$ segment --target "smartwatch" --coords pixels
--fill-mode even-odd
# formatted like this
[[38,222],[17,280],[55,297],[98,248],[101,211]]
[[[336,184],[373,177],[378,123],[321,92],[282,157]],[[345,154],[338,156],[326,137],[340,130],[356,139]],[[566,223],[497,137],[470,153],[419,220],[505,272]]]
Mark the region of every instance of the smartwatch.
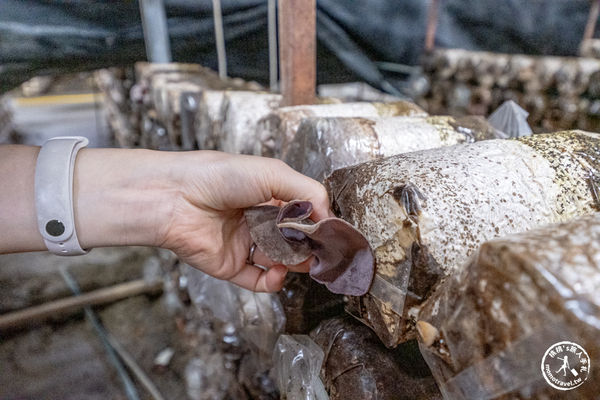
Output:
[[88,251],[82,249],[77,238],[74,215],[73,200],[73,183],[74,165],[78,151],[89,143],[86,137],[56,137],[48,140],[42,146],[37,159],[35,174],[35,200],[38,228],[44,240],[47,249],[52,253],[65,256],[86,254]]

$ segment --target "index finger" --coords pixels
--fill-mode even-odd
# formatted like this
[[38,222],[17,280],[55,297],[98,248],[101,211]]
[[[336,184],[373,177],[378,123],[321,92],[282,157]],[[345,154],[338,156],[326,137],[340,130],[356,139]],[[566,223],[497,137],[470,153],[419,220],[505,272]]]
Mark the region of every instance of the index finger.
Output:
[[268,168],[263,170],[266,185],[269,187],[272,197],[276,199],[285,201],[300,200],[310,201],[313,206],[313,213],[310,217],[317,221],[330,216],[329,209],[329,198],[325,187],[320,183],[294,170],[282,161],[274,159],[269,159],[271,164],[273,164],[272,168]]
[[208,206],[221,210],[228,210],[241,209],[266,203],[274,199],[286,202],[297,200],[311,201],[313,208],[311,218],[317,221],[329,216],[329,199],[325,187],[320,183],[294,170],[281,160],[256,156],[230,155],[220,160],[209,163],[204,167],[205,175],[211,179],[210,186],[204,182],[200,185],[195,185],[204,191],[203,196],[208,199]]

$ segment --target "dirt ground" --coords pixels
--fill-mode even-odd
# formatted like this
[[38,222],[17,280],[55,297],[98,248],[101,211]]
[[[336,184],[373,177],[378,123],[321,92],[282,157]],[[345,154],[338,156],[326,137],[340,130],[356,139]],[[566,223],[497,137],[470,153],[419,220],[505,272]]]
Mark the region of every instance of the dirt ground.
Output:
[[[59,318],[12,332],[0,332],[0,399],[80,399],[84,400],[107,399],[126,399],[125,392],[114,367],[110,362],[99,338],[81,312],[67,318]],[[162,273],[155,250],[142,248],[99,248],[82,257],[59,257],[43,253],[36,253],[0,256],[0,314],[71,295],[59,272],[59,267],[64,264],[78,282],[84,292],[113,284],[141,278],[145,275]],[[173,313],[165,300],[166,295],[154,296],[141,295],[95,309],[106,330],[120,342],[149,376],[166,399],[187,399],[184,377],[184,370],[189,358],[184,335],[177,328]],[[176,351],[167,369],[160,370],[153,366],[156,355],[168,346]],[[131,374],[141,399],[150,399],[149,395]]]

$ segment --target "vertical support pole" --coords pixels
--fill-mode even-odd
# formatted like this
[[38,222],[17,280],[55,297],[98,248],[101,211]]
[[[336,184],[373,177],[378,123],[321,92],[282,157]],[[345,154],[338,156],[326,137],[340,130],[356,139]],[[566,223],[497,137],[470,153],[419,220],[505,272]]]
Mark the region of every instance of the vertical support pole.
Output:
[[218,63],[218,67],[219,77],[224,80],[227,76],[227,66],[225,44],[222,15],[221,4],[220,0],[212,0],[213,6],[213,16],[215,31],[215,35],[217,51]]
[[583,41],[585,41],[593,38],[597,21],[600,13],[600,0],[593,0],[593,2],[590,9],[589,14],[584,33]]
[[430,52],[434,49],[435,43],[435,37],[437,26],[438,17],[439,9],[439,4],[440,0],[431,0],[428,12],[425,47],[426,52]]
[[269,66],[270,88],[271,92],[276,92],[278,88],[278,66],[277,43],[277,21],[276,6],[277,0],[268,0],[268,31],[269,53]]
[[284,106],[288,106],[314,103],[316,86],[316,0],[278,0],[279,33],[280,82]]
[[167,24],[166,14],[163,0],[139,0],[146,51],[148,60],[153,63],[170,63],[172,59]]

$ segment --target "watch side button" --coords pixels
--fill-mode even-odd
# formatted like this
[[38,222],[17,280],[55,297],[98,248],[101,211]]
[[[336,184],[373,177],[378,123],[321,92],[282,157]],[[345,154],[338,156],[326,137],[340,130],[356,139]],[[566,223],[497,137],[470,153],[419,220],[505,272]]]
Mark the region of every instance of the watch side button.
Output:
[[54,219],[55,220],[50,220],[46,225],[45,227],[46,231],[49,235],[54,236],[56,237],[61,235],[65,232],[65,228],[63,223],[61,221]]

